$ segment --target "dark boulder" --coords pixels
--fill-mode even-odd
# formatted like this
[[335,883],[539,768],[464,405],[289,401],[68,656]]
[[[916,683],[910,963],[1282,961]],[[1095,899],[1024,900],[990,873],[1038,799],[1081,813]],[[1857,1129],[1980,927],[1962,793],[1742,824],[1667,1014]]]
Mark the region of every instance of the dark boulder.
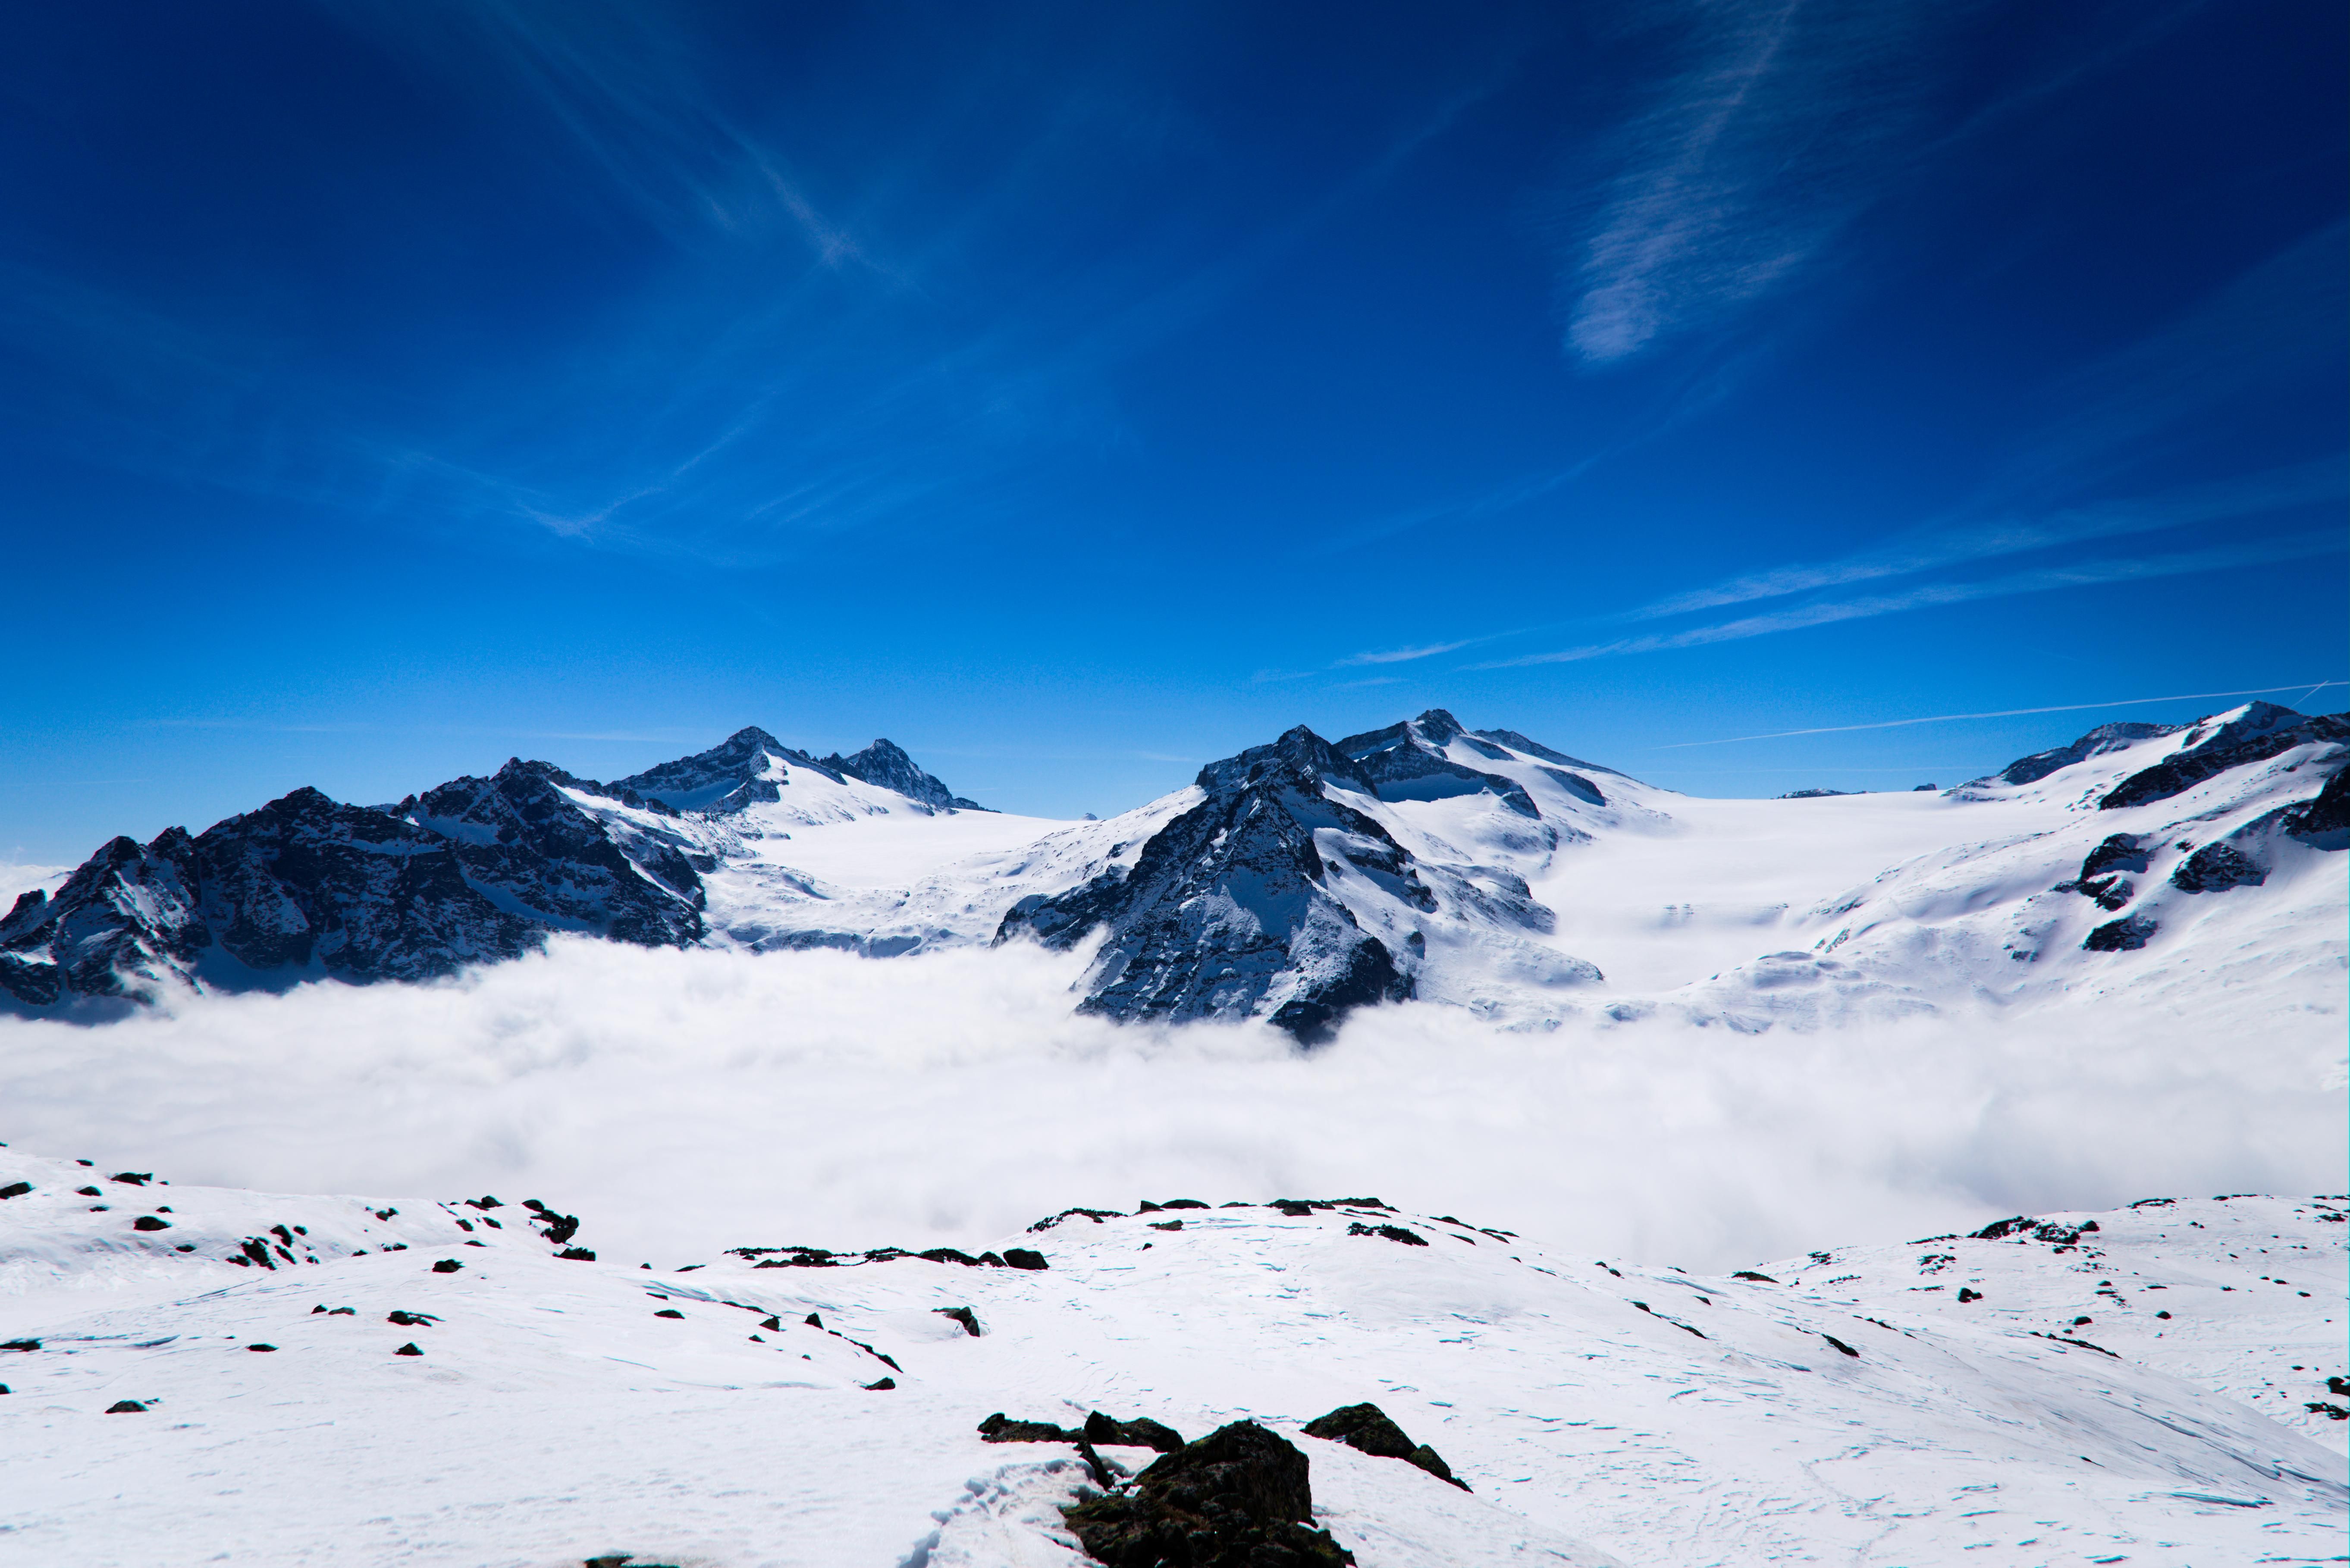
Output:
[[2081,880],[2085,881],[2113,871],[2145,872],[2148,869],[2148,842],[2138,835],[2123,833],[2107,836],[2085,857],[2080,873]]
[[1354,1563],[1354,1555],[1311,1524],[1312,1506],[1307,1458],[1294,1445],[1253,1422],[1240,1420],[1157,1460],[1128,1488],[1063,1510],[1067,1525],[1088,1554],[1108,1568],[1331,1568]]
[[2082,944],[2086,951],[2126,951],[2142,950],[2159,929],[2158,922],[2147,917],[2133,915],[2097,927],[2090,932]]
[[2350,768],[2344,768],[2331,775],[2316,797],[2288,809],[2285,825],[2287,831],[2297,837],[2326,841],[2320,846],[2339,849],[2350,841]]
[[1012,1419],[1002,1412],[996,1412],[984,1418],[977,1428],[984,1441],[993,1443],[1028,1442],[1057,1442],[1075,1443],[1084,1438],[1085,1433],[1048,1423]]
[[1093,1444],[1150,1448],[1163,1454],[1176,1452],[1185,1446],[1182,1438],[1174,1428],[1147,1417],[1120,1421],[1097,1411],[1089,1413],[1081,1435]]
[[2189,893],[2214,892],[2264,883],[2267,871],[2239,848],[2223,842],[2203,845],[2177,867],[2170,877],[2171,884]]
[[1309,1436],[1339,1442],[1369,1455],[1403,1460],[1465,1490],[1471,1490],[1451,1473],[1449,1467],[1430,1446],[1414,1443],[1401,1428],[1375,1404],[1364,1403],[1337,1408],[1307,1424],[1303,1430]]

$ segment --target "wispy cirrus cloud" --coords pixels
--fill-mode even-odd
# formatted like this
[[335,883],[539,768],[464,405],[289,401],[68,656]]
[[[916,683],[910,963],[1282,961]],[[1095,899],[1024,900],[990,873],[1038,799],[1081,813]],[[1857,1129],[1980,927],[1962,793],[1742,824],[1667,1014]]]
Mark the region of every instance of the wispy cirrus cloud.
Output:
[[[1825,726],[1702,741],[1667,743],[1654,750],[1675,750],[1773,740],[2062,712],[2102,710],[2231,697],[2299,693],[2285,706],[2295,706],[2324,690],[2346,684],[2334,679],[2311,683],[2298,682],[2266,688],[2170,694],[2086,703],[2069,703],[1970,712],[1941,714],[1843,725]],[[1909,771],[1861,769],[1856,771]]]
[[2268,540],[2136,558],[2096,560],[2042,567],[1987,579],[1929,584],[1898,593],[1820,601],[1673,632],[1623,639],[1474,665],[1472,669],[1493,670],[1579,661],[1598,658],[1692,648],[1852,620],[2000,597],[2121,582],[2147,580],[2339,554],[2350,549],[2350,543],[2337,531],[2301,533]]
[[2058,511],[2043,517],[2005,519],[1950,528],[1836,560],[1777,566],[1660,598],[1622,613],[1620,619],[1644,620],[1704,612],[1763,599],[1835,589],[2071,545],[2251,517],[2303,506],[2350,501],[2350,459],[2336,456],[2155,496],[2112,500]]
[[1461,640],[1379,651],[1367,651],[1348,656],[1336,661],[1336,668],[1383,665],[1412,661],[1455,651],[1488,639],[1469,639]]
[[1567,241],[1558,288],[1566,348],[1588,364],[1617,362],[1763,296],[1804,265],[1883,188],[1924,134],[1942,64],[1935,44],[1973,7],[1785,4],[1675,6],[1658,36],[1670,36],[1679,62],[1651,108],[1624,131],[1598,199],[1556,223]]

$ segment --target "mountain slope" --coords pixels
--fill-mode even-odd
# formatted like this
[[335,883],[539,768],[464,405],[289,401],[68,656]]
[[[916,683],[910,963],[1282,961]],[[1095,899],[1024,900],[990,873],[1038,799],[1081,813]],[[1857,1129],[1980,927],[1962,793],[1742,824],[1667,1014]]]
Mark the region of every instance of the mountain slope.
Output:
[[2269,1009],[2338,1008],[2350,806],[2342,780],[2350,721],[2255,703],[2182,727],[2109,724],[1945,794],[1857,794],[1752,802],[1682,797],[1503,729],[1468,730],[1444,710],[1329,743],[1305,728],[1201,769],[1193,784],[1106,822],[1059,823],[976,810],[889,742],[819,760],[752,727],[711,749],[607,784],[527,762],[380,808],[346,806],[307,791],[196,835],[112,843],[55,890],[29,893],[0,925],[0,1003],[19,1012],[122,1004],[181,983],[231,990],[317,978],[426,980],[532,950],[556,930],[644,944],[777,951],[831,947],[878,958],[1024,939],[1092,956],[1076,1005],[1118,1020],[1269,1019],[1302,1039],[1321,1038],[1354,1007],[1409,998],[1462,1006],[1513,1027],[1548,1028],[1578,1014],[1628,1020],[1659,1012],[1749,1030],[1970,1006],[2085,1002],[2119,986],[2181,1006],[2216,1005],[2246,986]]
[[[972,1253],[830,1252],[775,1238],[675,1269],[581,1257],[576,1221],[541,1204],[283,1196],[111,1179],[72,1164],[1,1149],[0,1252],[0,1437],[10,1460],[0,1540],[42,1563],[260,1562],[546,1564],[622,1552],[650,1562],[721,1565],[918,1563],[986,1568],[1080,1563],[1057,1510],[1154,1460],[1150,1449],[1102,1442],[1098,1474],[1071,1441],[985,1442],[977,1429],[993,1412],[1060,1428],[1145,1416],[1191,1438],[1238,1418],[1263,1423],[1306,1458],[1315,1520],[1366,1568],[1499,1563],[1685,1565],[1828,1558],[1873,1564],[2299,1562],[2339,1551],[2341,1484],[2343,1200],[2188,1199],[1985,1225],[1981,1235],[1825,1252],[1721,1278],[1555,1251],[1503,1229],[1399,1211],[1371,1198],[1075,1209]],[[1315,1417],[1369,1400],[1468,1488],[1305,1432]]]

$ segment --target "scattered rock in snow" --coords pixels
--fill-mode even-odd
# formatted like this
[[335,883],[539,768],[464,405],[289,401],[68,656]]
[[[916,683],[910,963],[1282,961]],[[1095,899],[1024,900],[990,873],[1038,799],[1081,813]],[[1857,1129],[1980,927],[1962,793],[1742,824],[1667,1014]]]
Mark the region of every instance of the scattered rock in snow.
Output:
[[1403,1227],[1388,1224],[1371,1226],[1351,1221],[1347,1229],[1347,1235],[1376,1236],[1400,1243],[1416,1246],[1425,1246],[1429,1244],[1425,1239]]
[[1308,1460],[1296,1447],[1253,1421],[1236,1421],[1152,1463],[1128,1488],[1064,1509],[1066,1522],[1088,1554],[1108,1568],[1332,1568],[1354,1563],[1354,1555],[1311,1524],[1312,1507]]
[[2142,950],[2159,929],[2158,922],[2147,917],[2133,915],[2096,927],[2087,935],[2082,945],[2085,950],[2092,951],[2126,951]]
[[983,1331],[974,1310],[967,1305],[931,1309],[938,1314],[948,1318],[961,1324],[970,1336],[982,1336]]
[[1024,1442],[1060,1442],[1074,1443],[1085,1437],[1082,1432],[1043,1422],[1011,1419],[1003,1412],[996,1412],[984,1418],[977,1428],[984,1441],[994,1443]]
[[2170,877],[2171,884],[2189,893],[2214,892],[2264,883],[2267,872],[2244,852],[2224,842],[2203,845],[2177,867]]
[[1094,1410],[1087,1416],[1081,1436],[1093,1444],[1150,1448],[1163,1454],[1176,1452],[1185,1446],[1183,1438],[1174,1428],[1145,1417],[1121,1421]]
[[1353,1449],[1373,1456],[1404,1460],[1465,1490],[1472,1490],[1454,1476],[1446,1463],[1430,1445],[1415,1443],[1378,1406],[1367,1402],[1336,1408],[1307,1424],[1303,1430],[1309,1436],[1341,1442]]

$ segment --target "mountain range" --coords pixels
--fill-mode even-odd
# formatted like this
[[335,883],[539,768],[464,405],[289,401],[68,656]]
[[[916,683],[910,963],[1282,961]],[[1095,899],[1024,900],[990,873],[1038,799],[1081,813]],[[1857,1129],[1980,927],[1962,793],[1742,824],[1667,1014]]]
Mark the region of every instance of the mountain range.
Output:
[[889,741],[820,759],[749,727],[712,748],[608,784],[523,759],[381,806],[347,805],[307,787],[203,830],[113,839],[55,886],[26,890],[0,922],[0,1004],[23,1013],[100,1017],[179,992],[433,980],[577,936],[649,946],[846,950],[879,959],[950,946],[1029,941],[1085,955],[1078,1008],[1118,1020],[1261,1019],[1312,1043],[1361,1005],[1433,1000],[1537,1028],[1580,1011],[1631,1019],[1662,1008],[1750,1029],[1848,1013],[1928,1011],[1962,994],[2013,1002],[2111,981],[2116,964],[2144,963],[2143,982],[2182,993],[2264,972],[2339,977],[2342,866],[2350,838],[2350,719],[2255,702],[2185,725],[2110,724],[1949,791],[1725,802],[1680,795],[1503,729],[1468,730],[1444,710],[1333,742],[1304,727],[1202,768],[1190,786],[1108,820],[1066,823],[993,813],[958,794]]

